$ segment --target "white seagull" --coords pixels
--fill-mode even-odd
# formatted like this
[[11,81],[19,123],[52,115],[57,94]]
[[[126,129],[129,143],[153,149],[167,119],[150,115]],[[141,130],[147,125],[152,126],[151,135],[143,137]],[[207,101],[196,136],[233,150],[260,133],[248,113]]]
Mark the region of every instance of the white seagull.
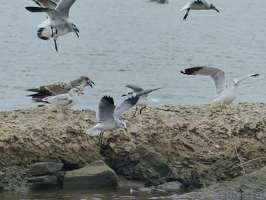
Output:
[[238,79],[234,79],[232,85],[229,87],[227,87],[225,77],[225,73],[222,69],[214,67],[204,66],[200,67],[194,67],[185,69],[181,71],[182,74],[191,75],[199,75],[210,76],[213,80],[215,86],[216,92],[216,94],[220,96],[214,100],[209,103],[229,104],[231,103],[237,98],[238,90],[239,83],[245,79],[251,77],[255,77],[260,75],[258,74],[252,74],[246,75]]
[[[123,96],[132,97],[137,95],[140,96],[139,99],[136,104],[136,108],[135,112],[133,116],[136,116],[136,111],[137,113],[138,108],[140,108],[140,115],[142,111],[148,105],[154,102],[158,102],[158,100],[156,99],[150,99],[149,97],[150,93],[154,91],[163,88],[147,89],[144,90],[144,89],[138,86],[132,84],[128,84],[124,86],[134,90],[122,95],[123,98]],[[143,92],[146,94],[140,95],[140,92],[143,93]]]
[[118,106],[117,108],[115,107],[113,98],[109,96],[103,96],[100,101],[99,103],[97,115],[98,122],[94,127],[87,130],[86,134],[93,136],[101,134],[100,135],[99,142],[100,146],[102,143],[102,139],[104,131],[107,130],[117,128],[124,128],[127,132],[127,127],[125,122],[120,120],[119,118],[124,112],[128,110],[135,105],[139,98],[138,96],[132,97],[127,99]]
[[187,20],[186,19],[188,15],[190,10],[212,10],[210,9],[216,10],[219,14],[219,10],[212,4],[206,1],[202,0],[196,0],[194,1],[189,2],[178,12],[181,12],[185,10],[187,10],[185,16],[184,15],[183,20]]
[[[69,12],[70,8],[72,5],[76,0],[61,0],[57,5],[54,1],[48,0],[34,0],[37,4],[41,6],[42,7],[25,7],[28,11],[33,12],[45,12],[46,14],[46,20],[39,24],[37,34],[40,39],[47,40],[53,37],[56,51],[58,51],[57,44],[57,39],[58,37],[69,33],[72,32],[76,33],[77,37],[79,37],[79,31],[75,23],[70,20],[69,17]],[[48,28],[46,27],[50,27],[50,31]]]
[[43,100],[43,98],[50,96],[53,96],[61,94],[67,93],[73,88],[77,88],[82,92],[84,88],[84,87],[88,86],[93,87],[94,83],[91,79],[86,76],[80,76],[80,77],[71,81],[65,82],[67,81],[55,81],[55,82],[48,85],[41,86],[37,88],[34,88],[28,89],[25,91],[37,92],[28,96],[32,97],[32,100],[39,102]]
[[[78,97],[80,94],[84,94],[77,88],[73,88],[68,92],[70,93],[55,95],[57,96],[51,96],[43,98],[43,102],[51,104],[51,107],[55,108],[62,109],[62,113],[65,114],[66,114],[65,110],[72,107],[77,103]],[[40,105],[39,107],[43,106],[44,105]]]

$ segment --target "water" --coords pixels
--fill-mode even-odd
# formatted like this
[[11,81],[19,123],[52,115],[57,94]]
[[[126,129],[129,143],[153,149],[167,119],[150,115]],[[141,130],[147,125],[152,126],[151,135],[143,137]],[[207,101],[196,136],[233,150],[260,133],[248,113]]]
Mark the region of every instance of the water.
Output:
[[[167,104],[203,104],[215,99],[214,89],[210,79],[199,76],[187,76],[180,74],[180,70],[197,65],[213,65],[225,69],[229,85],[233,78],[252,73],[260,73],[261,77],[248,79],[241,83],[239,96],[235,102],[265,102],[265,91],[263,86],[265,82],[266,44],[265,8],[266,0],[235,0],[211,1],[221,11],[191,11],[186,21],[181,20],[185,13],[178,13],[179,9],[186,4],[187,0],[170,0],[170,4],[162,4],[152,3],[146,0],[79,0],[72,6],[70,16],[77,24],[80,31],[80,39],[74,33],[58,38],[59,53],[54,50],[53,41],[45,41],[38,39],[36,35],[37,25],[45,19],[41,13],[30,13],[23,7],[35,5],[29,0],[21,0],[19,1],[5,1],[1,3],[0,62],[1,66],[0,81],[0,110],[10,110],[37,106],[26,95],[31,94],[26,89],[50,83],[56,80],[71,80],[81,75],[85,75],[91,78],[96,84],[94,88],[86,88],[84,94],[74,109],[90,109],[95,110],[101,97],[107,94],[113,96],[117,105],[122,101],[121,95],[129,90],[123,86],[130,83],[138,85],[144,88],[165,87],[153,93],[153,97],[160,101],[152,106],[161,106]],[[50,199],[45,197],[41,199]]]
[[265,35],[266,29],[264,25],[266,0],[249,0],[221,1],[215,0],[211,1],[221,11],[190,11],[187,21],[183,21],[184,12],[178,14],[179,9],[188,1],[184,0],[173,0],[168,4],[158,4],[143,0],[103,0],[77,1],[71,8],[71,17],[77,24],[80,31],[80,39],[72,33],[58,39],[59,53],[54,50],[53,41],[45,41],[38,39],[36,35],[37,25],[45,19],[41,13],[31,13],[24,9],[25,6],[31,6],[35,4],[28,0],[6,1],[2,6],[0,41],[1,45],[0,54],[1,71],[0,78],[0,110],[10,110],[37,106],[26,95],[31,94],[26,89],[50,83],[56,80],[72,80],[81,75],[88,75],[96,84],[94,88],[86,88],[84,95],[73,109],[91,109],[95,110],[101,97],[107,94],[114,97],[117,105],[122,101],[121,94],[130,91],[123,86],[130,83],[139,85],[144,88],[165,87],[164,89],[154,92],[152,96],[160,101],[152,106],[159,106],[167,104],[203,104],[215,99],[214,87],[209,78],[198,76],[187,76],[180,74],[180,70],[189,67],[200,65],[214,65],[226,70],[228,83],[231,84],[232,78],[251,73],[261,73],[260,77],[243,81],[240,86],[240,94],[235,103],[242,102],[265,102],[265,91],[263,87],[266,56]]

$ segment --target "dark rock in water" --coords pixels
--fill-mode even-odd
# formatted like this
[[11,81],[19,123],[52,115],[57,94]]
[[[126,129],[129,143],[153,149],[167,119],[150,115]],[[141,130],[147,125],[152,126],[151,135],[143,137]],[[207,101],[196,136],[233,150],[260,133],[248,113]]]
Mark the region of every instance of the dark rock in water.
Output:
[[57,179],[56,175],[44,175],[46,176],[42,176],[27,178],[27,180],[29,184],[30,189],[34,190],[37,189],[45,189],[56,188],[57,186]]
[[116,187],[118,183],[117,182],[117,176],[113,170],[109,167],[102,161],[101,160],[97,160],[84,167],[80,169],[75,170],[66,172],[66,174],[63,180],[63,188],[72,188],[70,189],[77,188],[95,188],[112,187]]
[[166,160],[161,153],[155,151],[154,148],[145,147],[141,145],[139,147],[138,145],[136,152],[140,155],[140,159],[139,162],[136,166],[134,171],[139,175],[140,179],[144,180],[148,185],[156,185],[161,183],[164,182],[164,178],[171,172],[170,168],[167,163]]
[[40,175],[46,175],[53,174],[53,173],[61,170],[64,164],[62,163],[46,162],[41,162],[37,163],[34,163],[31,167],[29,171],[29,174],[33,176]]

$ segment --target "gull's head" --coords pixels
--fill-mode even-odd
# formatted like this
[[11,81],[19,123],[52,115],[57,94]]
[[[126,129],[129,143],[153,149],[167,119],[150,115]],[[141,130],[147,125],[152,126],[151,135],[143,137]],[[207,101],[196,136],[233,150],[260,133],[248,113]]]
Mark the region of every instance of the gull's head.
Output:
[[95,86],[95,84],[91,79],[86,76],[81,76],[79,80],[78,78],[78,85],[88,86],[93,87],[94,84]]
[[79,36],[79,29],[78,29],[76,24],[75,23],[71,23],[71,27],[74,33],[75,32],[77,36],[78,38]]
[[133,92],[130,92],[123,94],[122,97],[129,97],[130,98],[134,96],[134,93]]
[[125,122],[121,121],[119,123],[119,127],[122,128],[126,129],[124,130],[127,131],[127,126]]
[[74,95],[77,96],[81,94],[83,94],[83,93],[80,89],[76,88],[72,88],[69,92],[70,95]]
[[212,4],[210,4],[210,8],[217,11],[219,14],[219,10]]
[[239,80],[238,79],[234,79],[233,82],[233,84],[236,88],[239,84]]

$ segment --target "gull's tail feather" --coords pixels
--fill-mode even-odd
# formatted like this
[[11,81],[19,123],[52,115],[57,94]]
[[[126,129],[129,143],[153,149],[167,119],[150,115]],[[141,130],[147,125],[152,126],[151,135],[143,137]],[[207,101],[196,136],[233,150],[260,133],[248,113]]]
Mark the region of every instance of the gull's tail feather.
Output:
[[52,37],[52,33],[51,29],[47,29],[47,28],[42,27],[37,30],[37,35],[40,39],[44,40],[48,40]]
[[96,129],[93,127],[94,128],[87,129],[86,132],[87,135],[94,136],[99,135],[102,131],[98,129]]

